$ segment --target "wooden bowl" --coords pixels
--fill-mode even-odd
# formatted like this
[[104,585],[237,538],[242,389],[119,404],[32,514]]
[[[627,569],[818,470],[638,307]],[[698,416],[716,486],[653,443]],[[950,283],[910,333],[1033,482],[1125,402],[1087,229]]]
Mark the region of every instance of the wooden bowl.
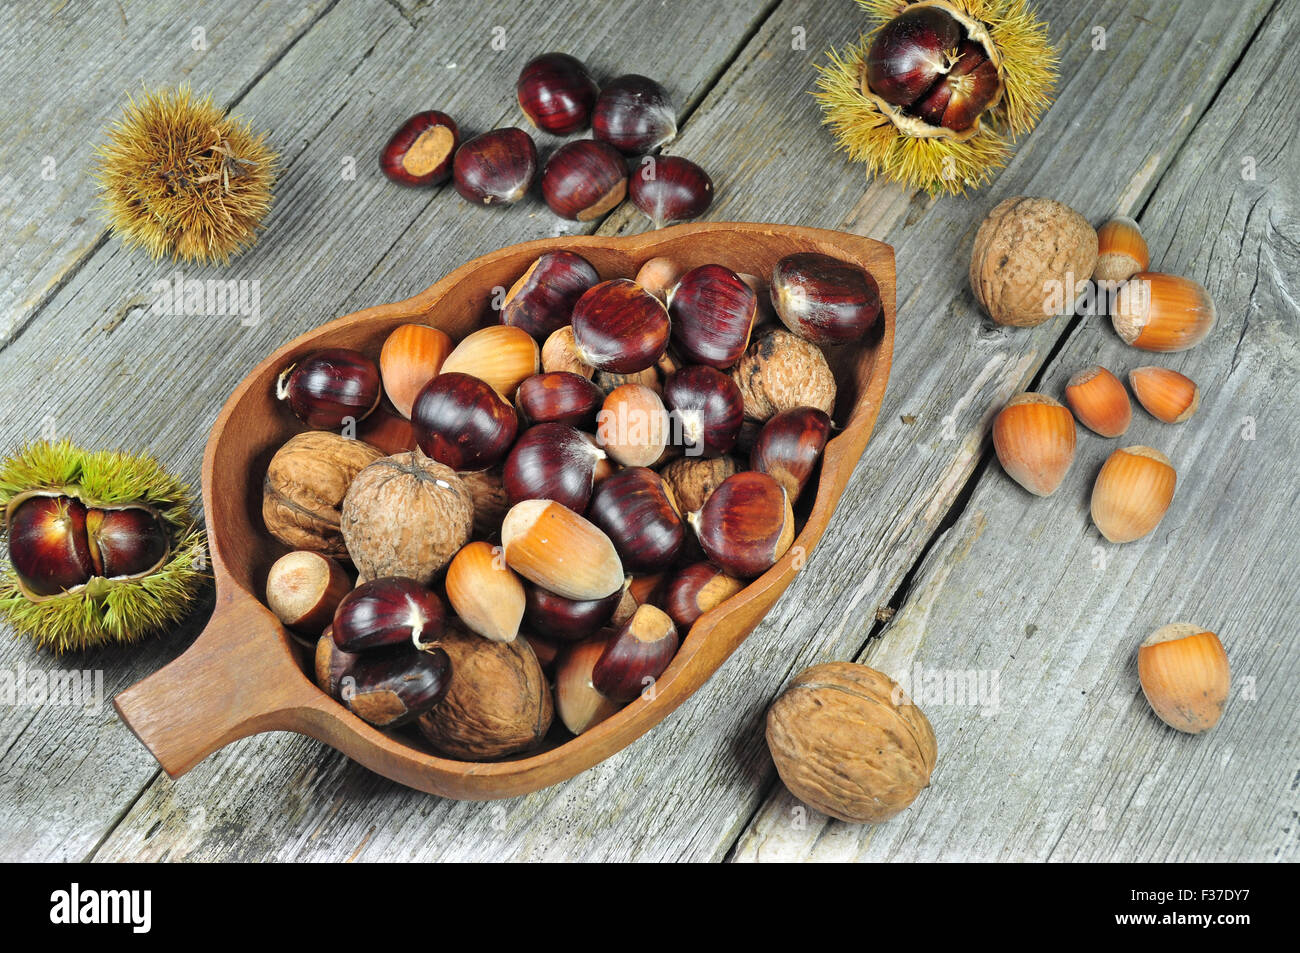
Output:
[[[470,261],[415,297],[339,318],[295,339],[262,362],[235,390],[213,425],[203,461],[202,488],[217,594],[215,610],[205,630],[180,658],[115,697],[116,711],[172,777],[183,774],[209,754],[237,739],[265,731],[290,730],[321,740],[377,772],[413,788],[447,797],[480,800],[513,797],[568,779],[624,747],[659,722],[708,680],[769,610],[821,536],[874,427],[890,370],[895,320],[895,271],[892,247],[867,238],[819,229],[746,223],[685,224],[629,237],[555,237],[512,246]],[[638,699],[582,735],[512,760],[482,763],[456,761],[428,753],[414,735],[384,733],[358,718],[317,688],[310,677],[310,659],[261,601],[267,569],[286,550],[267,533],[261,519],[262,480],[270,457],[289,436],[302,429],[273,399],[277,373],[297,357],[323,347],[352,347],[376,356],[388,332],[404,322],[426,323],[460,338],[488,317],[494,288],[507,287],[543,252],[569,248],[590,260],[604,278],[631,277],[646,260],[665,255],[689,267],[715,262],[739,272],[768,276],[777,260],[792,252],[817,251],[859,264],[877,278],[884,307],[880,335],[870,343],[846,346],[827,353],[840,385],[835,420],[841,430],[826,446],[817,493],[793,547],[778,564],[693,625],[670,667],[657,682],[654,700]]]

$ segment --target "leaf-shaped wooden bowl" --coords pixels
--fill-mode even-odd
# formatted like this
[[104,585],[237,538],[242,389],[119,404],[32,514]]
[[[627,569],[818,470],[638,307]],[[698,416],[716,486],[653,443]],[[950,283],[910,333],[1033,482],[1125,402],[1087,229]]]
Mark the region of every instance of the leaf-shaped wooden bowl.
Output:
[[[218,600],[210,622],[192,646],[173,663],[116,696],[114,705],[123,719],[173,778],[186,772],[207,755],[234,740],[265,731],[292,730],[323,741],[375,771],[411,787],[447,797],[481,800],[517,796],[567,779],[616,752],[650,729],[702,686],[755,627],[791,581],[824,530],[874,427],[890,370],[895,320],[895,266],[891,247],[863,237],[819,229],[747,223],[685,224],[629,237],[557,237],[512,246],[470,261],[412,299],[365,309],[304,334],[267,358],[237,387],[216,420],[204,453],[202,488]],[[299,426],[273,399],[278,371],[303,354],[324,347],[350,347],[376,356],[388,332],[406,322],[439,326],[457,340],[489,318],[493,288],[508,287],[540,253],[568,248],[588,258],[604,278],[633,276],[644,261],[665,255],[689,267],[718,262],[736,271],[766,276],[783,255],[819,251],[863,266],[878,280],[884,311],[878,334],[869,342],[832,349],[827,353],[839,384],[835,421],[840,429],[826,447],[816,494],[792,548],[773,568],[693,624],[671,666],[657,682],[654,699],[638,699],[581,736],[564,740],[562,728],[553,729],[550,747],[510,760],[482,763],[455,761],[428,752],[415,733],[385,733],[360,720],[317,688],[310,677],[310,660],[261,601],[268,568],[286,550],[267,533],[261,519],[262,482],[270,456]]]

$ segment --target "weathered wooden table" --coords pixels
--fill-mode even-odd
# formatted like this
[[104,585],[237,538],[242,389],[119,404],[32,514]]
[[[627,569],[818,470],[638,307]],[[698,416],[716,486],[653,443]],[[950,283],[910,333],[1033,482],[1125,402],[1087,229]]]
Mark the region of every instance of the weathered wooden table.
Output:
[[[662,79],[681,105],[681,138],[668,149],[704,164],[719,187],[710,218],[815,225],[871,235],[897,247],[899,294],[895,364],[881,420],[824,540],[776,609],[704,689],[647,737],[573,781],[510,802],[464,804],[406,791],[300,736],[264,735],[232,745],[173,782],[113,714],[107,698],[180,654],[204,624],[211,602],[176,634],[139,647],[54,659],[13,638],[0,641],[0,670],[102,670],[105,699],[93,708],[11,705],[0,708],[0,856],[6,859],[1173,859],[1296,860],[1300,801],[1300,516],[1300,222],[1294,48],[1300,5],[1290,1],[1041,3],[1064,67],[1055,105],[992,185],[964,199],[933,199],[865,178],[834,149],[809,93],[820,49],[855,40],[865,20],[850,0],[493,3],[233,0],[208,4],[61,1],[5,19],[1,46],[0,189],[7,240],[0,287],[0,445],[54,432],[88,444],[148,449],[194,482],[208,428],[234,384],[275,346],[326,319],[421,290],[461,262],[503,244],[583,227],[611,235],[647,226],[626,208],[589,227],[560,222],[535,198],[509,211],[473,208],[450,190],[393,188],[374,169],[377,146],[411,112],[436,106],[474,130],[522,122],[512,92],[519,65],[542,50],[569,50],[603,77],[639,71]],[[1201,347],[1160,360],[1200,382],[1205,402],[1191,423],[1165,427],[1138,411],[1126,442],[1155,444],[1178,464],[1178,496],[1156,536],[1124,547],[1106,546],[1087,520],[1087,487],[1112,444],[1082,430],[1071,480],[1053,499],[1032,500],[1000,472],[987,438],[992,413],[1017,390],[1059,392],[1073,371],[1098,361],[1119,372],[1149,361],[1098,319],[1059,320],[1029,331],[996,327],[980,315],[965,281],[973,229],[996,201],[1015,194],[1044,194],[1072,204],[1097,224],[1117,211],[1139,218],[1159,268],[1201,280],[1219,303],[1219,325]],[[178,269],[121,248],[96,214],[91,152],[130,90],[186,81],[268,130],[285,164],[266,238],[227,269],[183,267],[184,276],[258,280],[261,318],[155,316],[149,288]],[[972,676],[982,696],[923,702],[941,745],[932,785],[905,814],[880,827],[851,827],[801,809],[777,780],[762,737],[763,711],[794,671],[830,659],[858,659],[901,678]],[[1180,736],[1151,716],[1135,678],[1135,647],[1150,630],[1175,619],[1193,619],[1220,633],[1233,663],[1234,692],[1221,725],[1205,737]]]

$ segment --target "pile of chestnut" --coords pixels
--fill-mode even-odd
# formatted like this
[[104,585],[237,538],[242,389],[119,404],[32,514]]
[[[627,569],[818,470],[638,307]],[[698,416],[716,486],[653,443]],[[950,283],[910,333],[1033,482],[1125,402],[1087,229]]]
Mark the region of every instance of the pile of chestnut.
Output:
[[[538,129],[563,137],[591,127],[594,138],[568,142],[551,154],[541,174],[541,191],[546,204],[560,217],[581,221],[593,220],[612,210],[626,197],[658,226],[700,216],[712,202],[713,181],[698,165],[680,157],[668,156],[640,159],[630,177],[626,158],[649,155],[676,136],[676,113],[666,90],[654,80],[634,73],[617,77],[600,89],[583,62],[565,53],[551,52],[532,59],[523,68],[516,84],[518,101],[525,115]],[[515,127],[495,129],[462,142],[456,122],[445,113],[431,110],[418,113],[403,123],[384,146],[379,167],[390,180],[408,186],[435,186],[451,178],[458,193],[471,203],[487,205],[512,204],[523,198],[531,187],[538,165],[538,150],[530,133]]]
[[[788,396],[779,410],[755,411],[741,369],[747,360],[762,363],[783,338],[827,367],[818,345],[858,342],[879,323],[881,306],[877,282],[864,269],[818,253],[792,254],[778,262],[768,281],[711,263],[688,269],[663,257],[646,262],[633,278],[603,279],[591,263],[572,251],[556,250],[538,257],[506,293],[497,320],[454,343],[440,329],[408,323],[390,332],[376,362],[359,351],[337,348],[305,355],[282,375],[277,393],[306,425],[326,431],[357,420],[360,440],[385,444],[394,477],[424,467],[436,493],[464,492],[473,498],[472,528],[444,549],[427,584],[400,578],[371,579],[354,589],[332,559],[295,552],[277,562],[320,560],[309,595],[278,600],[268,582],[271,606],[289,627],[314,634],[332,624],[316,666],[321,685],[367,721],[390,728],[433,710],[458,674],[438,647],[439,633],[453,622],[498,645],[525,644],[554,684],[554,707],[567,730],[578,735],[639,696],[652,693],[693,623],[780,561],[796,538],[795,504],[811,482],[833,428],[834,384],[828,368],[829,392],[808,390],[808,380],[768,381],[769,393]],[[463,517],[451,497],[426,524],[435,536]],[[380,415],[410,423],[407,431],[369,423]],[[417,516],[380,513],[376,518],[407,526]],[[800,394],[819,406],[794,405]]]

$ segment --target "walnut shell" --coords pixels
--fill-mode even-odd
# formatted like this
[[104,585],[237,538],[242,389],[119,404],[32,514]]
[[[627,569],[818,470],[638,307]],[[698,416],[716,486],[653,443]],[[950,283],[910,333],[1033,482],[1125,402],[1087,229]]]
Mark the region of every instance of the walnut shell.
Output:
[[684,457],[670,462],[660,472],[661,477],[671,492],[680,513],[687,514],[698,511],[715,488],[739,470],[733,458],[724,456],[716,458]]
[[836,386],[834,376],[822,351],[814,344],[781,329],[773,329],[753,341],[731,373],[743,397],[745,417],[764,422],[777,413],[803,406],[815,407],[831,415],[835,406]]
[[1005,325],[1028,327],[1039,325],[1055,315],[1045,310],[1054,286],[1063,290],[1056,295],[1067,310],[1075,300],[1073,284],[1091,279],[1098,257],[1098,235],[1087,220],[1072,208],[1048,198],[1016,197],[999,203],[982,223],[975,238],[970,267],[970,283],[976,299],[995,322]]
[[438,640],[452,660],[452,678],[447,694],[437,706],[417,721],[422,735],[444,755],[465,760],[481,760],[499,758],[535,747],[546,735],[554,714],[551,692],[534,651],[525,637],[506,643],[494,642],[452,625]]
[[860,664],[837,662],[810,667],[800,672],[767,712],[766,739],[781,779],[795,796],[819,811],[844,821],[876,823],[887,819],[905,809],[928,784],[938,756],[935,736],[927,719],[890,677]]
[[316,551],[334,557],[347,557],[347,550],[340,529],[340,511],[346,492],[358,473],[383,456],[382,452],[366,443],[325,431],[307,431],[287,440],[271,459],[263,484],[263,520],[269,532],[292,549]]
[[494,537],[499,533],[505,514],[509,508],[509,501],[504,485],[502,467],[498,466],[487,470],[457,474],[470,492],[474,507],[473,532],[476,538]]
[[378,459],[356,476],[344,499],[341,514],[341,530],[347,549],[359,573],[359,583],[385,576],[404,576],[427,585],[471,537],[474,509],[470,491],[452,469],[429,458],[417,450]]

